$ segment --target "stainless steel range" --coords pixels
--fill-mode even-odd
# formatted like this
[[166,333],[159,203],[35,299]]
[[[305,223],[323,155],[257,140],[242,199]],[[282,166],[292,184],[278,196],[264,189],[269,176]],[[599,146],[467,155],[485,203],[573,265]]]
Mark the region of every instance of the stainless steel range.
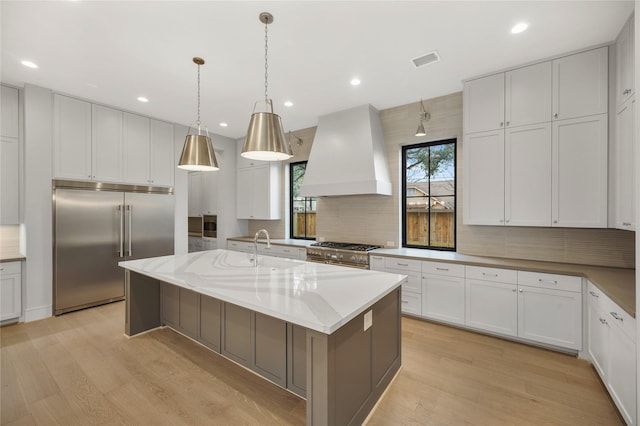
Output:
[[369,256],[368,252],[381,247],[380,246],[354,243],[328,242],[318,242],[310,245],[307,249],[307,261],[331,264],[364,269],[369,269]]

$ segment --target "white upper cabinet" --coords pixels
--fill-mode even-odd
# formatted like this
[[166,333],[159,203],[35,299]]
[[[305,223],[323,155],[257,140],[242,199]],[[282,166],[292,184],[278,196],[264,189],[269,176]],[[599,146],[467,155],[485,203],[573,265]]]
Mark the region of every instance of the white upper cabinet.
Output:
[[17,89],[5,86],[1,86],[1,107],[0,164],[0,194],[2,202],[0,204],[0,225],[18,224],[20,221],[19,212],[20,190],[20,184],[19,121],[19,93]]
[[504,127],[504,74],[502,73],[465,82],[464,87],[464,132],[465,134],[485,131],[499,129]]
[[634,40],[635,34],[634,17],[633,13],[620,33],[616,41],[616,96],[617,106],[619,107],[635,94],[635,83],[634,79],[635,65],[635,45]]
[[172,186],[174,173],[173,132],[172,124],[125,112],[116,109],[79,100],[54,93],[54,177],[63,179],[92,180],[117,183]]
[[173,124],[152,119],[150,121],[150,149],[149,153],[150,163],[149,183],[154,185],[171,186],[174,184],[174,173],[176,166],[174,159],[174,128]]
[[615,227],[624,230],[636,230],[636,195],[635,138],[634,130],[635,128],[636,100],[634,96],[629,102],[624,103],[618,111],[616,119],[617,130],[614,148],[615,156],[615,183],[616,193],[615,216]]
[[544,123],[505,129],[505,181],[504,185],[505,209],[505,225],[512,226],[551,226],[551,189],[552,185],[551,160],[552,143],[551,132],[551,123]]
[[480,224],[485,225],[504,225],[504,130],[496,130],[488,132],[469,134],[464,135],[463,158],[463,215],[464,223],[468,225]]
[[[218,211],[218,185],[219,173],[214,171],[212,172],[204,172],[202,175],[202,204],[203,214],[215,215]],[[219,163],[221,160],[221,153],[216,153]]]
[[271,220],[280,219],[280,164],[275,162],[267,162],[263,165],[254,167],[239,169],[237,173],[237,219],[262,219]]
[[91,164],[92,160],[91,147],[91,103],[64,96],[54,94],[54,174],[56,178],[85,180],[92,179],[92,173]]
[[607,227],[607,213],[608,207],[607,190],[608,180],[607,114],[553,122],[552,164],[552,226],[602,228]]
[[608,109],[608,46],[597,49],[579,53],[553,60],[553,120],[561,120],[607,113]]
[[150,121],[148,118],[134,114],[124,113],[124,179],[127,183],[144,184],[149,184],[149,165],[150,133]]
[[202,217],[202,189],[201,172],[188,172],[188,217]]
[[92,136],[91,141],[92,163],[92,179],[100,181],[111,182],[122,182],[124,174],[122,165],[123,145],[123,139],[122,135],[123,125],[123,112],[115,109],[94,104],[92,107]]
[[513,127],[551,121],[552,69],[550,61],[541,63],[512,70],[505,74],[505,127]]
[[1,101],[0,137],[4,138],[19,139],[19,94],[18,89],[1,85]]

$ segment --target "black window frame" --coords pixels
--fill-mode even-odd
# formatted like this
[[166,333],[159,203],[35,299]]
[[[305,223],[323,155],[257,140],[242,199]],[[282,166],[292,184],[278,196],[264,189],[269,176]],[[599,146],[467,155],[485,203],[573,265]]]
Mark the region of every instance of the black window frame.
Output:
[[[307,236],[306,232],[307,228],[305,225],[305,237],[298,236],[294,236],[294,189],[293,168],[302,164],[306,165],[308,161],[299,161],[297,162],[290,162],[289,165],[289,235],[291,239],[308,240],[315,240],[317,236]],[[312,203],[311,199],[312,200],[316,200],[316,197],[305,197],[305,211],[306,213],[307,203]],[[306,171],[306,166],[305,167],[305,173]]]
[[[457,138],[452,138],[441,140],[424,142],[402,146],[401,154],[402,170],[401,180],[402,182],[402,194],[401,201],[402,205],[401,220],[402,247],[430,250],[447,251],[455,252],[457,245],[457,217],[458,205],[457,182]],[[407,161],[406,157],[407,151],[412,149],[436,146],[447,144],[452,144],[454,148],[453,163],[454,161],[454,192],[453,196],[454,200],[453,229],[453,247],[431,246],[430,241],[430,231],[427,235],[429,243],[427,246],[423,245],[407,244],[407,179],[406,175],[407,171],[406,166]],[[431,211],[431,203],[427,203],[429,208],[429,214]],[[432,180],[429,177],[429,188]]]

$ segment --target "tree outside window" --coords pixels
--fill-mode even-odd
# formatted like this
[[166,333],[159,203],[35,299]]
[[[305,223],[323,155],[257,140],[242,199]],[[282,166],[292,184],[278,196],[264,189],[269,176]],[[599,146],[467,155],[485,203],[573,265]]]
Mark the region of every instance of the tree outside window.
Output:
[[432,142],[402,147],[403,169],[403,218],[402,225],[403,247],[409,247],[444,250],[455,250],[456,224],[456,139]]
[[306,169],[307,162],[302,162],[290,163],[290,175],[291,179],[290,190],[290,232],[291,238],[300,239],[315,239],[316,235],[316,199],[313,197],[305,197],[299,195],[300,190]]

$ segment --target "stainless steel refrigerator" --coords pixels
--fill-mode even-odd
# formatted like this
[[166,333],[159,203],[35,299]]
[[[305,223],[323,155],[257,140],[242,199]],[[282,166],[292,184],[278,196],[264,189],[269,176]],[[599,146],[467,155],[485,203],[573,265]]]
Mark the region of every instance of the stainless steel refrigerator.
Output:
[[172,188],[77,182],[56,180],[53,184],[54,273],[53,294],[54,314],[58,315],[76,310],[124,299],[124,270],[117,265],[119,261],[174,254],[174,198]]

